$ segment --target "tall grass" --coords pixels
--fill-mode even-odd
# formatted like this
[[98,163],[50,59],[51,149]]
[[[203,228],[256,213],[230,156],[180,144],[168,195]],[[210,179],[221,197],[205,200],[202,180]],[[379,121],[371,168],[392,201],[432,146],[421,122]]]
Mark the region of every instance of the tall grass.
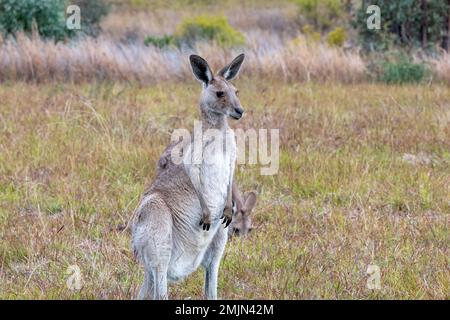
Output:
[[281,35],[286,34],[293,36],[298,32],[299,27],[296,18],[296,12],[295,8],[288,7],[266,8],[243,8],[239,7],[239,10],[233,9],[221,10],[205,8],[198,8],[194,12],[192,8],[186,8],[183,10],[177,10],[157,9],[149,11],[142,10],[138,11],[114,11],[107,16],[102,22],[102,27],[103,33],[118,40],[143,39],[149,35],[154,35],[173,34],[178,26],[184,19],[198,15],[209,14],[225,14],[233,27],[245,32],[259,30],[270,31]]
[[437,82],[441,82],[445,83],[450,84],[450,54],[448,53],[442,53],[437,57],[433,58],[429,58],[427,61],[428,63],[431,67],[433,71],[433,77]]
[[[190,52],[178,49],[162,50],[152,47],[146,47],[142,42],[123,43],[106,36],[102,36],[96,39],[87,37],[74,42],[58,43],[41,39],[37,34],[30,38],[21,33],[14,38],[8,38],[0,47],[0,80],[31,80],[40,82],[50,80],[79,82],[93,79],[119,81],[136,81],[140,83],[153,83],[157,81],[191,79],[191,74],[187,58]],[[225,49],[214,43],[199,44],[194,51],[204,56],[216,69],[222,66],[242,50],[247,54],[245,74],[250,76],[292,81],[332,81],[350,83],[361,81],[365,75],[365,64],[357,53],[349,53],[320,44],[311,44],[306,42],[288,43],[276,34],[265,31],[253,31],[246,34],[247,44],[245,49],[235,50]]]

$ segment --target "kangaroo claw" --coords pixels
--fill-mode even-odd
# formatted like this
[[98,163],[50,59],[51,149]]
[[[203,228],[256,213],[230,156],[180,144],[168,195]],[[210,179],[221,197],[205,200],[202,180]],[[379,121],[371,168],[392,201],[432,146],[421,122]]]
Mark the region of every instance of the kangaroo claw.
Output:
[[227,228],[232,221],[232,217],[229,217],[224,215],[220,218],[223,219],[222,224],[225,224],[224,228]]
[[207,218],[202,218],[202,219],[199,224],[199,226],[202,226],[202,229],[205,231],[209,231],[211,224],[210,220]]

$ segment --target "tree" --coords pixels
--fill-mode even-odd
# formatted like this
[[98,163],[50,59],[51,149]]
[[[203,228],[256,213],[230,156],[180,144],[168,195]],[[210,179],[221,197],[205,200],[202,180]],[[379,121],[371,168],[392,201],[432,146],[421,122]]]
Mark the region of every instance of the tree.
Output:
[[[365,49],[370,50],[383,50],[388,49],[393,46],[403,47],[408,49],[420,47],[425,50],[433,50],[437,46],[448,50],[449,45],[450,1],[434,0],[399,0],[395,1],[381,0],[373,0],[367,1],[363,0],[356,13],[353,25],[358,31],[360,42]],[[381,10],[381,30],[369,30],[366,25],[368,16],[366,12],[368,5],[378,5]]]

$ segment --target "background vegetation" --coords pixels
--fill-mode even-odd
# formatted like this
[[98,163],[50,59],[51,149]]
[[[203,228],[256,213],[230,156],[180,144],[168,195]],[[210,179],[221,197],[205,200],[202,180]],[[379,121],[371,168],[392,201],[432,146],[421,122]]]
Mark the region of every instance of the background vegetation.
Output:
[[108,13],[109,7],[107,3],[102,0],[47,0],[43,1],[37,0],[0,0],[0,30],[4,36],[13,36],[18,32],[22,31],[29,34],[33,31],[43,37],[59,41],[76,35],[75,31],[67,29],[66,24],[66,9],[69,4],[75,4],[79,6],[82,13],[83,22],[82,29],[77,32],[80,34],[97,35],[100,30],[99,26],[101,18]]
[[52,38],[60,40],[72,34],[66,27],[65,12],[67,2],[63,0],[47,1],[25,0],[21,1],[11,0],[0,0],[0,29],[4,35],[14,35],[16,32],[23,31],[30,33],[33,29],[44,37]]
[[[295,0],[279,2],[276,7],[268,1],[243,1],[227,0],[220,3],[208,0],[192,3],[187,0],[155,1],[138,1],[78,0],[72,2],[80,5],[82,14],[82,30],[74,32],[65,28],[65,7],[69,2],[65,0],[49,0],[45,1],[23,0],[18,1],[0,0],[0,27],[3,37],[0,48],[0,79],[85,81],[91,79],[136,81],[144,84],[158,81],[157,76],[176,80],[189,71],[177,62],[193,51],[207,55],[212,51],[222,65],[233,55],[245,50],[254,64],[246,66],[253,75],[292,81],[339,81],[345,83],[357,81],[382,81],[391,82],[392,74],[402,74],[395,83],[438,82],[450,83],[450,56],[447,52],[450,4],[440,1],[404,0],[392,2],[375,1],[382,9],[381,30],[368,30],[366,26],[368,3],[364,1],[332,0]],[[405,58],[393,60],[393,56]]]
[[[437,0],[405,0],[395,1],[378,0],[374,1],[363,1],[356,13],[357,17],[354,23],[359,33],[361,43],[365,49],[370,50],[382,49],[383,50],[392,49],[393,45],[403,47],[409,50],[416,48],[433,51],[440,47],[448,52],[449,46],[450,6],[450,2]],[[382,22],[381,31],[367,29],[364,24],[367,16],[366,9],[369,4],[372,5],[378,5],[382,10]]]

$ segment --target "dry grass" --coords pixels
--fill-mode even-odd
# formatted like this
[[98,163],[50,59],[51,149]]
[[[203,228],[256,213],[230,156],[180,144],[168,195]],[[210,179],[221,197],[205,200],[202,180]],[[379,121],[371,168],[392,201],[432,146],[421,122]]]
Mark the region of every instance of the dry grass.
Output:
[[[449,88],[444,86],[322,85],[292,85],[241,78],[237,83],[248,114],[236,127],[280,128],[281,146],[280,173],[274,176],[260,176],[258,168],[247,166],[238,171],[238,179],[244,190],[259,188],[261,192],[254,217],[259,228],[246,240],[234,239],[229,243],[221,266],[219,294],[222,298],[267,299],[321,298],[416,298],[449,299],[449,261],[450,137]],[[164,83],[149,87],[120,84],[84,85],[58,84],[38,85],[19,83],[1,85],[0,93],[0,298],[94,298],[128,299],[135,296],[142,278],[142,270],[132,259],[129,234],[117,230],[117,226],[126,224],[147,181],[151,180],[158,156],[168,142],[171,129],[190,126],[199,113],[194,112],[199,90],[198,84],[193,80],[190,84]],[[202,294],[202,272],[198,271],[186,281],[170,287],[172,298],[199,298]],[[74,292],[66,289],[67,267],[76,264],[82,269],[83,289]],[[368,264],[377,264],[381,269],[381,290],[369,290],[366,286]],[[410,161],[417,155],[428,161]]]
[[431,67],[433,75],[435,81],[445,83],[450,83],[450,54],[448,53],[443,52],[437,57],[433,58],[429,58],[428,57],[427,62]]
[[[176,49],[164,50],[144,46],[142,42],[128,43],[120,43],[109,37],[89,38],[65,44],[45,41],[36,36],[31,39],[20,33],[15,40],[7,40],[0,48],[0,80],[22,80],[43,82],[51,80],[80,82],[93,79],[117,81],[134,81],[144,84],[153,83],[163,80],[176,80],[185,79],[191,72],[187,63],[188,53]],[[246,54],[246,73],[255,77],[283,80],[308,81],[335,81],[350,83],[361,81],[365,76],[365,67],[360,55],[353,53],[345,53],[338,49],[332,49],[320,44],[309,44],[305,41],[299,41],[285,45],[279,36],[263,31],[257,31],[247,34],[248,47],[237,50],[227,50],[213,44],[200,44],[196,51],[207,58],[214,67],[221,67],[243,50]]]
[[107,16],[102,22],[102,26],[103,34],[108,36],[117,40],[128,42],[137,40],[142,41],[149,35],[154,35],[161,36],[165,34],[173,34],[178,24],[182,22],[185,18],[195,15],[206,14],[222,14],[226,15],[231,25],[240,30],[247,33],[257,31],[264,31],[274,33],[280,36],[286,35],[295,36],[298,32],[298,25],[296,22],[296,6],[282,6],[284,7],[258,8],[251,7],[245,8],[239,7],[239,9],[234,8],[206,7],[195,8],[189,7],[182,10],[164,9],[141,10],[137,11],[119,10],[114,11]]
[[[137,0],[131,8],[145,8],[140,10],[130,9],[130,1],[119,1],[115,10],[106,17],[102,23],[103,32],[97,39],[87,38],[58,43],[47,41],[34,34],[31,38],[21,34],[7,40],[0,37],[0,81],[24,81],[42,82],[61,81],[77,83],[94,80],[137,82],[144,85],[168,80],[177,81],[185,79],[191,74],[187,63],[187,56],[193,52],[203,55],[216,67],[221,67],[238,53],[245,52],[247,56],[246,63],[247,74],[255,78],[292,82],[337,82],[347,84],[352,83],[369,82],[378,75],[368,75],[367,66],[374,62],[376,55],[365,57],[361,55],[357,47],[341,49],[331,48],[323,42],[308,40],[299,33],[298,15],[297,8],[292,3],[284,2],[279,8],[267,7],[266,1],[251,1],[241,6],[236,6],[235,0],[229,0],[224,7],[213,3],[205,7],[199,6],[179,7],[184,1],[173,1],[165,8],[164,2],[154,1],[156,9],[149,10],[146,2]],[[144,40],[148,35],[159,36],[173,33],[180,22],[185,18],[204,13],[226,14],[232,26],[245,34],[246,46],[236,49],[225,49],[213,43],[204,43],[193,49],[184,49],[170,48],[162,50],[154,47],[145,47]],[[450,83],[450,54],[442,53],[435,57],[415,57],[416,62],[429,65],[433,81],[446,84]]]

